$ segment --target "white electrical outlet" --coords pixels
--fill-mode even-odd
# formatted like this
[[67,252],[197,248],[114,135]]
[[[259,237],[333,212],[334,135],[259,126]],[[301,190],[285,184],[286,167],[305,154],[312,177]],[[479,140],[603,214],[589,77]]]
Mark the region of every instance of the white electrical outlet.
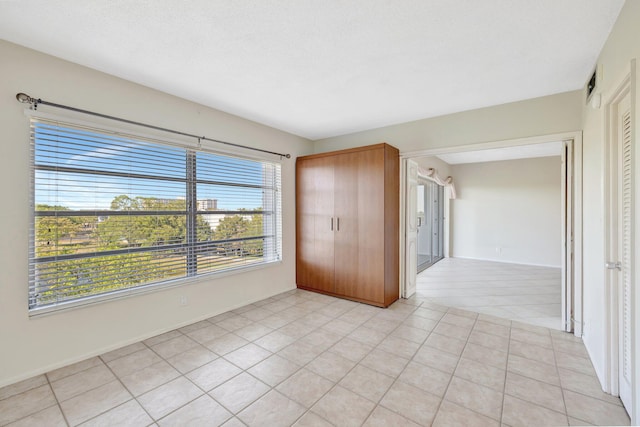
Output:
[[181,295],[179,299],[179,302],[181,306],[185,306],[188,305],[188,297],[184,295]]

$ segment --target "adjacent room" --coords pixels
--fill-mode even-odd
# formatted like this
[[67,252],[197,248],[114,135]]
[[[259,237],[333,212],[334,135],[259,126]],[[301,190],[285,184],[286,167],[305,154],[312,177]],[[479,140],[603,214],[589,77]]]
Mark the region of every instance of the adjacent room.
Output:
[[[561,330],[562,276],[563,212],[561,200],[563,163],[560,155],[563,144],[557,142],[543,144],[482,151],[470,151],[415,159],[423,171],[433,169],[435,173],[450,177],[455,186],[440,185],[428,177],[424,179],[433,194],[438,196],[433,200],[428,196],[420,197],[421,185],[418,186],[418,262],[417,295],[439,304],[461,308]],[[442,260],[438,265],[421,263],[420,259],[428,259],[433,263]],[[424,208],[423,200],[428,200],[429,208]],[[448,251],[443,252],[445,237]]]
[[[638,209],[637,128],[640,100],[640,2],[632,0],[341,1],[119,1],[0,1],[0,128],[0,187],[4,200],[0,224],[0,426],[447,426],[632,425],[640,423],[640,331],[636,213]],[[554,152],[522,152],[547,146]]]

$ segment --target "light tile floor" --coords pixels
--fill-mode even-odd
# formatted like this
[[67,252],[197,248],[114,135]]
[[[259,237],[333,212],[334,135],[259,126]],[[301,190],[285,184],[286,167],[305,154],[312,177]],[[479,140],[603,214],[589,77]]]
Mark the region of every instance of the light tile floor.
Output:
[[439,304],[466,309],[472,311],[546,327],[562,330],[561,313],[561,269],[456,258],[445,258],[419,274],[417,278],[416,289],[418,296]]
[[279,295],[19,383],[0,389],[0,425],[18,426],[204,426],[214,425],[237,426],[459,426],[622,425],[630,422],[619,400],[602,392],[581,340],[562,332],[434,304],[416,297],[396,302],[387,310],[300,290],[294,290]]

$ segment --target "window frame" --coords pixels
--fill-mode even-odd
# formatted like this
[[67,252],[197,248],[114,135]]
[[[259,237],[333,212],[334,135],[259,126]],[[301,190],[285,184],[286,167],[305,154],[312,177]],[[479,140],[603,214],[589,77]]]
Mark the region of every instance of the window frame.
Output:
[[[252,156],[240,153],[233,149],[221,150],[202,145],[200,140],[196,145],[189,142],[171,140],[162,136],[151,135],[128,129],[124,131],[104,123],[99,124],[44,114],[27,114],[30,118],[30,191],[29,200],[30,206],[29,251],[28,311],[30,316],[40,315],[93,304],[195,283],[199,283],[268,267],[282,263],[282,162],[263,156]],[[38,169],[36,163],[36,134],[34,127],[39,122],[63,128],[79,129],[113,137],[124,138],[184,150],[187,160],[185,170],[185,180],[186,211],[141,211],[140,215],[146,214],[163,215],[185,215],[187,225],[186,242],[182,244],[137,248],[131,251],[118,251],[123,253],[138,252],[151,252],[177,246],[186,249],[186,273],[184,277],[154,280],[148,283],[133,285],[119,289],[48,303],[37,303],[35,272],[41,257],[36,257],[36,218],[50,215],[38,215],[36,208],[36,173]],[[273,234],[242,238],[212,241],[215,243],[273,238],[273,245],[267,245],[271,252],[270,256],[262,255],[263,261],[242,265],[232,265],[219,270],[198,272],[197,265],[198,247],[203,245],[197,238],[197,216],[212,212],[199,210],[196,187],[203,181],[198,179],[196,161],[198,155],[222,156],[235,159],[253,161],[262,163],[262,185],[253,187],[266,188],[271,184],[273,193],[271,197],[263,197],[263,204],[270,203],[270,211],[266,206],[254,211],[224,210],[214,211],[218,214],[234,215],[249,212],[263,215],[263,230],[268,227]],[[79,255],[63,257],[67,259],[98,258],[106,255],[106,251],[96,256]],[[95,216],[97,211],[82,215],[82,211],[73,211],[59,216]],[[266,215],[273,215],[273,221],[264,221]],[[115,173],[114,176],[124,177],[129,175]],[[116,213],[112,210],[99,212]],[[267,179],[273,180],[270,184]]]

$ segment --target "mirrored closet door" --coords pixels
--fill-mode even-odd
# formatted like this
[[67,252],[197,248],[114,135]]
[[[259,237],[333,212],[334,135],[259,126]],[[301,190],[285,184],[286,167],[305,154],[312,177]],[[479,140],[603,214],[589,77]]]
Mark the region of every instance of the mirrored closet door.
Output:
[[444,254],[443,246],[444,240],[443,232],[444,210],[444,188],[432,181],[419,179],[417,190],[418,228],[417,243],[418,271],[419,273],[443,258]]

